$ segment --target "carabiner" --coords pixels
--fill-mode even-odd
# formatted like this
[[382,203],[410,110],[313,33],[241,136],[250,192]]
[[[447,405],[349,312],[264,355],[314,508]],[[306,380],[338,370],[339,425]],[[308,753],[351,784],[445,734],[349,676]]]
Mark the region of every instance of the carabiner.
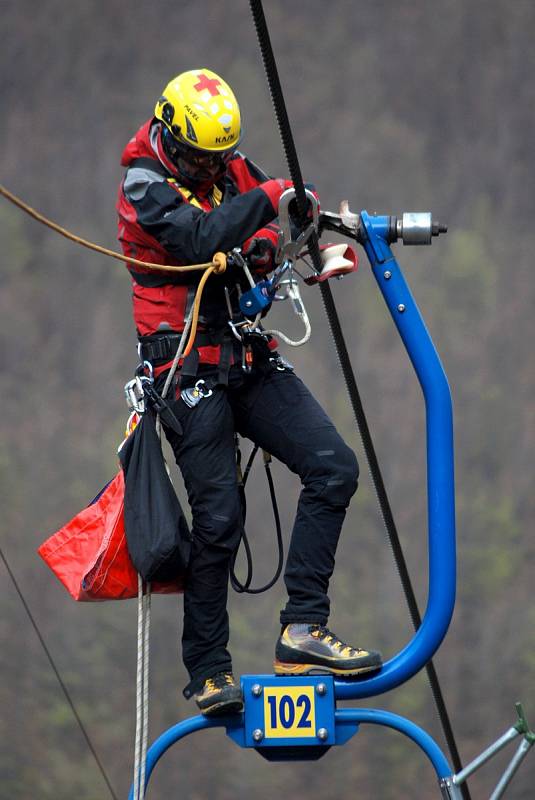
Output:
[[295,240],[292,237],[289,209],[290,202],[295,199],[296,195],[295,189],[291,188],[284,191],[280,197],[278,213],[280,229],[278,247],[275,259],[277,263],[283,265],[287,261],[294,262],[306,242],[314,232],[318,233],[319,213],[318,200],[311,190],[305,188],[305,193],[306,199],[310,202],[312,210],[312,221],[304,229]]

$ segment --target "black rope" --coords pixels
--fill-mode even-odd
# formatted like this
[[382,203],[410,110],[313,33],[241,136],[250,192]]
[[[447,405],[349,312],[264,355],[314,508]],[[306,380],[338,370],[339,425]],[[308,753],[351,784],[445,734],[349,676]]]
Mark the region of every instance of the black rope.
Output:
[[80,717],[72,699],[47,646],[15,577],[1,548],[0,549],[0,556],[3,562],[37,636],[53,670],[60,686],[89,748],[113,799],[118,800],[107,774],[85,727]]
[[[276,570],[270,581],[258,588],[250,588],[253,576],[253,563],[252,554],[248,538],[244,526],[242,530],[242,534],[237,547],[232,556],[230,570],[230,582],[232,587],[237,593],[260,594],[270,589],[277,581],[282,571],[284,560],[284,550],[281,525],[273,480],[270,468],[271,456],[264,451],[264,463],[269,489],[275,523],[278,555],[278,560]],[[260,446],[255,445],[251,452],[244,472],[240,482],[240,492],[242,504],[243,522],[245,526],[246,509],[245,496],[245,487],[255,456]],[[235,566],[240,545],[242,542],[244,547],[247,573],[243,583],[236,577]],[[238,446],[237,451],[237,462],[239,468],[241,464],[241,452]]]
[[[381,473],[349,356],[332,294],[327,281],[320,283],[320,291],[331,331],[362,441],[379,504],[402,584],[413,625],[416,630],[421,626],[421,618]],[[261,0],[249,0],[267,78],[290,174],[296,193],[296,198],[301,219],[305,218],[306,200],[301,172],[267,26]],[[426,666],[428,678],[455,772],[461,771],[462,765],[437,675],[433,665],[430,660]],[[309,248],[314,266],[319,273],[322,268],[317,237],[312,236]],[[465,783],[460,786],[464,800],[471,800],[468,787]]]
[[[334,304],[334,300],[326,281],[320,284],[322,291],[322,298],[325,305],[338,356],[363,444],[370,472],[386,530],[402,585],[414,630],[420,629],[422,620],[388,497],[360,395]],[[435,704],[452,760],[454,771],[458,772],[462,769],[462,765],[451,723],[434,664],[431,659],[425,666]],[[464,800],[471,800],[469,790],[466,784],[461,784],[461,790]]]

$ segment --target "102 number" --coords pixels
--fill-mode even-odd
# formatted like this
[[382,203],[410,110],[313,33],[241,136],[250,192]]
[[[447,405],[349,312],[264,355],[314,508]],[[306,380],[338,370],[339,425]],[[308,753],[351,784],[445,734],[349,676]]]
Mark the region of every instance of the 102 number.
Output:
[[301,694],[295,699],[287,693],[279,697],[272,695],[267,696],[267,701],[269,706],[270,722],[270,726],[272,730],[276,730],[280,727],[286,730],[294,728],[304,730],[312,728],[312,721],[310,718],[312,706],[310,697],[305,694]]

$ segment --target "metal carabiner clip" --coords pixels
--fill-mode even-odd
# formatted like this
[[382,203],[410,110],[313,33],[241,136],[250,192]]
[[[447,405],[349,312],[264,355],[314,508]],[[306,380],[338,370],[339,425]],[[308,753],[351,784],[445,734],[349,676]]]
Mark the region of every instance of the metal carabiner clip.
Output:
[[194,388],[199,394],[203,398],[209,397],[213,394],[213,390],[206,387],[206,383],[204,379],[200,379],[195,382]]
[[294,241],[292,237],[289,208],[290,204],[296,197],[296,193],[294,187],[284,191],[280,196],[278,213],[280,230],[278,247],[275,259],[282,267],[287,260],[291,262],[295,261],[303,247],[314,231],[318,234],[319,214],[318,200],[312,191],[305,188],[305,194],[306,198],[310,203],[312,211],[312,220]]
[[204,379],[198,379],[193,387],[188,388],[181,390],[180,398],[189,408],[193,408],[203,399],[209,397],[213,394],[213,390],[206,387],[206,383]]

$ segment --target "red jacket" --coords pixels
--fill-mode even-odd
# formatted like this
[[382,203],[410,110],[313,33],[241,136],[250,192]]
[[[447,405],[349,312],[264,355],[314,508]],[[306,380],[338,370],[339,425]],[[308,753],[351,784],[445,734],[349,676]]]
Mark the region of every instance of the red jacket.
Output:
[[[249,238],[276,218],[279,197],[283,190],[282,182],[270,179],[246,157],[237,152],[227,164],[226,173],[207,193],[196,195],[178,182],[178,175],[162,150],[160,122],[148,120],[128,143],[122,155],[122,164],[128,169],[120,186],[117,206],[119,217],[118,236],[125,254],[139,260],[167,265],[180,265],[209,262],[217,251],[226,252],[245,243]],[[202,272],[173,273],[127,265],[132,277],[134,322],[139,336],[153,335],[163,331],[182,332],[186,315]],[[237,305],[236,281],[242,279],[228,269],[224,276],[211,276],[203,293],[200,318],[201,328],[218,329],[226,327],[229,316],[224,290],[226,284],[233,306]],[[218,363],[219,347],[198,347],[201,362]],[[261,232],[276,240],[276,230]]]

